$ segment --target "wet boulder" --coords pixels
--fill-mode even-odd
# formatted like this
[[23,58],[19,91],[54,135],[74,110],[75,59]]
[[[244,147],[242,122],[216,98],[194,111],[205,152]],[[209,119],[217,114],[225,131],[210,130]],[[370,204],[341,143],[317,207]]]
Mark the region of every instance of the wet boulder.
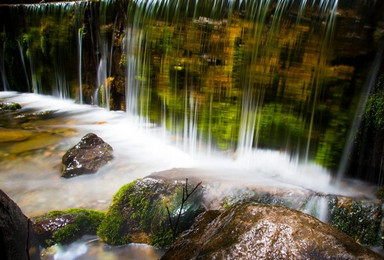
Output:
[[89,133],[82,138],[80,142],[66,152],[62,159],[63,170],[61,176],[65,178],[69,178],[74,177],[79,175],[95,173],[103,166],[113,159],[113,151],[112,147],[95,134]]
[[309,215],[284,207],[250,203],[242,203],[229,208],[221,212],[217,211],[208,211],[198,217],[192,227],[180,235],[177,240],[164,255],[161,259],[382,259],[380,256],[356,243],[352,238]]
[[170,245],[178,234],[191,227],[196,216],[206,210],[202,201],[203,195],[203,188],[197,181],[183,181],[171,180],[152,176],[146,178],[137,180],[124,186],[116,193],[103,221],[98,230],[99,237],[105,242],[112,245],[118,245],[130,243],[144,243],[162,247]]
[[95,235],[98,227],[104,217],[104,213],[95,210],[79,209],[76,208],[63,211],[53,211],[48,213],[31,219],[34,231],[38,239],[39,243],[42,247],[47,247],[58,243],[63,244],[69,243],[81,238],[84,235]]
[[9,260],[19,259],[20,260],[29,260],[40,259],[39,246],[30,221],[22,212],[20,208],[0,189],[0,259]]

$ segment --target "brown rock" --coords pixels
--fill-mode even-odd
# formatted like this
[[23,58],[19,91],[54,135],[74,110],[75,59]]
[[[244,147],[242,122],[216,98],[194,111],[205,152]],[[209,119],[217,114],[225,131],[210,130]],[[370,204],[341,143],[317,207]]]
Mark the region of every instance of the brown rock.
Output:
[[95,134],[89,133],[83,137],[79,143],[66,152],[62,159],[63,168],[62,177],[69,178],[84,174],[96,173],[99,169],[113,159],[113,151],[112,147]]
[[194,224],[188,231],[184,232],[165,254],[161,259],[382,259],[380,256],[356,243],[352,238],[309,215],[285,207],[248,203],[244,203],[225,210],[220,214],[216,211],[209,211],[199,216]]

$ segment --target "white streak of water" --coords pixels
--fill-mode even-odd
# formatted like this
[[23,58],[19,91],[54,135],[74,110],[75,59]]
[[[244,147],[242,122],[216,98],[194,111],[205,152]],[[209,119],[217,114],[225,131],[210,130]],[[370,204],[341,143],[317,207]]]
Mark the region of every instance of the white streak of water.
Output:
[[78,37],[77,35],[78,43],[78,72],[79,90],[79,104],[83,104],[83,99],[82,80],[82,43],[83,33],[82,28],[79,28],[78,31]]
[[365,81],[363,91],[360,97],[360,101],[359,101],[351,128],[349,129],[348,138],[344,147],[343,154],[339,166],[337,174],[336,181],[338,183],[343,179],[344,175],[347,165],[349,156],[352,150],[353,150],[354,140],[358,130],[359,130],[368,99],[376,80],[383,57],[384,49],[384,42],[383,42],[377,52],[374,60],[371,66],[370,71]]

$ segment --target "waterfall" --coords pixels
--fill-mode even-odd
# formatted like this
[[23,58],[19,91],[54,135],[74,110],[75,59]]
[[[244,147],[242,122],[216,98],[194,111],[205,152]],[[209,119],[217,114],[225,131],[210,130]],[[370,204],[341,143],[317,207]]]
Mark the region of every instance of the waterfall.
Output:
[[305,162],[308,163],[309,154],[313,128],[313,124],[315,116],[315,110],[319,93],[323,87],[324,82],[323,79],[324,70],[327,64],[327,55],[329,51],[329,46],[332,39],[334,30],[336,13],[337,12],[338,0],[333,0],[331,1],[321,1],[319,6],[322,10],[322,15],[329,15],[326,19],[326,24],[325,29],[323,33],[323,40],[321,46],[320,54],[318,58],[318,65],[315,70],[314,76],[315,80],[312,83],[312,88],[314,88],[313,102],[309,128],[305,156]]
[[[357,65],[357,52],[369,60],[372,21],[362,18],[366,11],[374,12],[376,3],[368,4],[362,0],[356,0],[356,7],[348,4],[343,0],[152,0],[73,2],[10,6],[11,12],[1,33],[14,40],[14,46],[3,44],[0,69],[4,89],[15,89],[27,79],[26,91],[57,96],[66,99],[78,99],[78,103],[92,103],[108,109],[121,109],[144,130],[149,131],[154,127],[161,126],[165,137],[178,147],[197,156],[205,157],[220,153],[251,166],[257,151],[271,150],[290,155],[293,164],[317,162],[333,170],[337,167],[342,155],[339,146],[348,143],[338,129],[356,128],[352,119],[361,87],[356,82],[367,76]],[[15,54],[20,56],[14,65],[10,61]]]

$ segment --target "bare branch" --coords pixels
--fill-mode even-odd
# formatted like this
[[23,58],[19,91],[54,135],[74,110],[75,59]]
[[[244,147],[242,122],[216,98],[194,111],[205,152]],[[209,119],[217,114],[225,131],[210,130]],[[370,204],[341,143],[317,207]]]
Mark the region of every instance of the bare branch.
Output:
[[202,183],[203,182],[200,182],[194,187],[190,193],[188,193],[188,178],[186,178],[185,187],[183,187],[182,194],[182,198],[181,203],[175,225],[172,221],[170,211],[167,205],[166,207],[167,211],[170,225],[173,235],[173,241],[175,241],[177,233],[177,231],[179,223],[181,217],[184,204],[188,199],[196,190]]

